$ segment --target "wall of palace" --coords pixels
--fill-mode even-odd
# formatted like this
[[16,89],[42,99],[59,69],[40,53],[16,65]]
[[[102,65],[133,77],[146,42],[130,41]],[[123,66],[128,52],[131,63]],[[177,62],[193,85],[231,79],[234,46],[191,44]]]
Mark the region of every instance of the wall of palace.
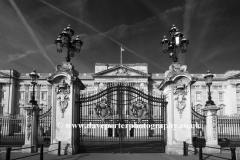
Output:
[[[93,94],[105,89],[108,85],[120,83],[129,83],[136,88],[152,94],[161,94],[158,88],[159,84],[164,80],[164,73],[148,73],[148,67],[146,63],[126,64],[121,65],[117,64],[97,63],[95,66],[95,73],[79,73],[79,77],[86,87],[82,94]],[[24,114],[23,107],[28,104],[33,90],[30,81],[29,73],[20,73],[15,70],[0,70],[0,114]],[[223,115],[240,114],[240,70],[235,71],[228,71],[222,74],[214,74],[213,83],[211,88],[212,98],[215,103],[220,109],[217,114]],[[39,73],[40,78],[36,87],[35,96],[40,107],[49,107],[52,103],[52,95],[55,90],[47,80],[51,73]],[[208,97],[208,87],[207,89],[203,76],[206,74],[192,74],[192,76],[197,77],[198,81],[192,85],[191,90],[192,102],[193,108],[194,106],[199,113],[204,106]]]

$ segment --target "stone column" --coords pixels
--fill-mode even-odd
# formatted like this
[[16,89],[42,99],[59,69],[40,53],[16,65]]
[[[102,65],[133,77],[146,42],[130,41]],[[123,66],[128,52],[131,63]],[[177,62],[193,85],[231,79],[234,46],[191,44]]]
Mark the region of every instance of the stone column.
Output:
[[191,85],[196,82],[196,78],[191,76],[187,71],[185,65],[181,66],[179,62],[174,62],[169,68],[169,70],[165,72],[165,77],[164,81],[160,84],[159,88],[163,93],[166,97],[168,103],[166,107],[167,111],[167,133],[166,138],[167,136],[166,154],[173,155],[183,155],[183,142],[192,143],[191,118]]
[[[205,135],[206,141],[206,146],[212,147],[221,148],[218,144],[218,140],[217,125],[217,115],[216,115],[219,108],[214,105],[210,106],[209,104],[208,106],[204,106],[206,107],[202,110],[205,112],[206,118],[206,131]],[[203,147],[203,152],[206,153],[220,153],[220,149],[217,149],[205,147],[204,149]]]
[[49,154],[54,154],[54,155],[58,154],[58,151],[51,151],[58,148],[57,142],[61,140],[61,154],[75,154],[79,152],[79,144],[80,146],[79,138],[80,134],[79,133],[79,129],[72,127],[72,124],[80,124],[79,113],[79,106],[75,105],[76,101],[80,95],[79,96],[80,90],[85,88],[84,86],[78,77],[78,72],[74,70],[72,65],[68,62],[63,62],[63,64],[56,67],[57,68],[56,72],[51,75],[48,80],[52,85],[53,92],[52,93],[52,104],[53,106],[51,132],[51,144],[49,148]]
[[[25,138],[25,144],[21,147],[27,149],[22,149],[22,153],[36,153],[37,151],[37,147],[34,146],[37,146],[38,138],[38,121],[39,111],[42,109],[39,109],[38,105],[35,105],[29,104],[24,108],[26,111],[26,121]],[[33,147],[31,148],[25,148],[27,147]]]

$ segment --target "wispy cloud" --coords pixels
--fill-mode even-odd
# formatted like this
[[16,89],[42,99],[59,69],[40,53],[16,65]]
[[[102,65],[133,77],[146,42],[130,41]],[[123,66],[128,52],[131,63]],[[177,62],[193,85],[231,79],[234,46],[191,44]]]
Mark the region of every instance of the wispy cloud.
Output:
[[26,53],[20,54],[21,53],[16,54],[12,54],[8,55],[7,61],[9,62],[13,61],[18,60],[27,56],[31,54],[34,54],[38,52],[36,51],[26,51]]
[[[55,65],[54,64],[49,57],[41,44],[34,33],[32,29],[28,24],[23,16],[21,12],[13,0],[9,0],[12,6],[15,10],[17,13],[17,14],[28,31],[32,38],[35,43],[39,49],[40,51],[43,55],[51,64],[55,69]],[[25,54],[24,54],[25,56],[27,55]]]
[[183,9],[181,7],[177,7],[167,11],[163,13],[158,16],[151,18],[141,22],[139,22],[133,25],[122,25],[114,28],[106,32],[101,32],[89,24],[82,20],[69,14],[50,4],[42,0],[38,0],[41,2],[58,11],[67,16],[72,18],[88,27],[94,31],[98,33],[98,34],[91,36],[84,35],[80,36],[84,39],[84,44],[83,49],[87,49],[93,41],[97,44],[100,44],[96,42],[103,40],[101,39],[106,38],[107,38],[114,42],[120,46],[123,46],[124,48],[138,57],[146,61],[163,70],[166,70],[166,68],[161,66],[157,63],[156,63],[141,55],[128,48],[128,47],[122,44],[115,39],[118,39],[125,38],[125,37],[141,33],[143,33],[152,29],[153,29],[153,26],[158,27],[160,26],[156,25],[153,25],[160,21],[159,20],[159,19],[164,20],[168,14],[178,11]]

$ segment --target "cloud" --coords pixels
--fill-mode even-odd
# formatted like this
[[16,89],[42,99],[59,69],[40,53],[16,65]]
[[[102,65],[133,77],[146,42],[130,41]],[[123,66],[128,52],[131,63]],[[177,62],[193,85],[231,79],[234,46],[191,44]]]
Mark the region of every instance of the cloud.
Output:
[[50,62],[54,69],[55,67],[55,66],[51,59],[49,57],[41,44],[37,38],[35,34],[32,29],[26,21],[21,12],[14,2],[13,0],[10,0],[10,2],[12,6],[15,10],[17,13],[17,14],[21,20],[24,25],[31,36],[31,37],[39,49],[40,50],[40,54],[41,52],[45,58]]
[[106,37],[109,38],[109,37],[112,39],[121,39],[126,38],[131,36],[140,34],[145,33],[152,30],[159,29],[160,24],[161,22],[165,22],[171,14],[176,13],[182,11],[183,8],[181,7],[177,7],[168,10],[160,14],[159,15],[134,24],[132,25],[126,25],[124,24],[113,28],[106,32],[88,36],[89,35],[82,35],[80,34],[81,39],[85,42],[84,43],[83,49],[88,49],[89,46],[93,47],[97,45],[101,45]]
[[165,68],[156,63],[137,53],[122,44],[115,39],[121,39],[130,36],[142,33],[144,33],[153,29],[158,29],[159,27],[159,19],[163,21],[167,18],[168,14],[173,13],[175,13],[182,10],[182,7],[177,7],[166,11],[158,16],[151,18],[149,18],[141,22],[139,22],[133,25],[122,25],[114,28],[108,31],[103,33],[99,31],[99,30],[87,23],[81,19],[73,16],[58,8],[42,0],[38,0],[41,2],[56,10],[65,15],[76,20],[99,34],[88,36],[85,35],[80,37],[83,39],[84,43],[83,49],[88,49],[89,46],[98,45],[102,43],[103,39],[107,38],[114,42],[120,46],[123,46],[124,48],[138,57],[153,64],[155,66],[163,70],[165,70]]
[[38,52],[36,51],[27,51],[23,54],[18,53],[20,54],[12,54],[8,55],[7,61],[9,62],[13,61],[18,60],[27,56],[31,54],[34,54]]

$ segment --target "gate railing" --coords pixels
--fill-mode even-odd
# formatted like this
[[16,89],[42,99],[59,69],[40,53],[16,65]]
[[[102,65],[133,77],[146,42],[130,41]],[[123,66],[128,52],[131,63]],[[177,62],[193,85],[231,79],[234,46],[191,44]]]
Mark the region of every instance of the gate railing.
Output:
[[218,126],[218,138],[226,138],[230,140],[239,140],[240,142],[240,115],[227,116],[227,115],[225,116],[218,116],[217,122]]
[[0,144],[3,145],[24,145],[25,135],[26,119],[24,115],[8,115],[6,116],[0,116]]
[[38,133],[38,140],[41,141],[46,141],[50,142],[51,132],[51,120],[52,110],[52,106],[47,106],[43,108],[42,109],[39,114]]
[[200,143],[205,145],[206,140],[205,140],[206,124],[206,116],[203,115],[197,112],[196,111],[192,106],[192,114],[191,112],[192,120],[192,130],[193,144],[197,144],[196,145],[200,144]]

